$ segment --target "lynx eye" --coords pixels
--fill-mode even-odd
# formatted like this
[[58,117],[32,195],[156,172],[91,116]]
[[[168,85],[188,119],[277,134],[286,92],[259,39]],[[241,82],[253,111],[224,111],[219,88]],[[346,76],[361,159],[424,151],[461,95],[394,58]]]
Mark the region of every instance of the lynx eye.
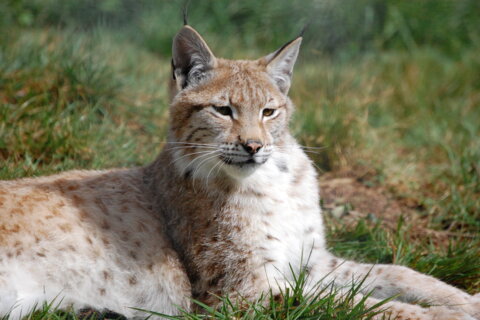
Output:
[[274,109],[266,108],[264,109],[263,109],[262,113],[264,117],[269,117],[273,115],[274,115],[276,110]]
[[220,106],[222,107],[213,106],[214,110],[218,113],[225,116],[232,116],[232,109],[228,106]]

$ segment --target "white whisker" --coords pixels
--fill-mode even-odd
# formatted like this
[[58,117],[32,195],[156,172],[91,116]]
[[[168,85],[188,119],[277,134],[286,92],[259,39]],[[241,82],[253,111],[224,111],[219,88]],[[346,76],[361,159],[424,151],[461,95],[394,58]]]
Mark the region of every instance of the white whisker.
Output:
[[[176,158],[169,163],[169,165],[171,165],[176,162],[188,156],[199,154],[204,154],[209,155],[217,151],[217,150],[212,151],[210,150],[206,151],[202,151],[190,153],[183,155],[180,157]],[[194,160],[198,158],[200,157],[196,157]]]
[[314,154],[318,154],[319,155],[323,153],[319,152],[308,150],[303,150],[304,152]]
[[215,168],[216,167],[223,162],[222,160],[218,160],[218,162],[212,167],[207,175],[206,180],[206,187],[208,187],[208,180],[210,175]]
[[202,165],[203,164],[207,161],[208,161],[218,156],[218,154],[214,154],[213,156],[207,157],[208,158],[202,160],[196,167],[192,175],[192,186],[194,190],[195,194],[196,193],[195,186],[195,176],[196,174],[200,169]]
[[222,163],[220,165],[217,169],[216,175],[217,174],[218,174],[223,166],[226,164],[225,162],[221,160],[220,162]]
[[212,151],[214,152],[209,152],[205,154],[199,156],[190,161],[185,168],[188,169],[195,161],[199,161],[206,157],[207,157],[215,153],[217,151]]
[[168,151],[169,150],[176,150],[180,149],[187,150],[191,149],[190,150],[198,148],[199,150],[200,148],[207,149],[218,149],[218,147],[206,146],[177,146],[173,147],[169,147]]
[[204,146],[214,146],[218,147],[218,144],[214,143],[210,144],[200,143],[180,142],[160,142],[163,144],[176,144],[187,145]]

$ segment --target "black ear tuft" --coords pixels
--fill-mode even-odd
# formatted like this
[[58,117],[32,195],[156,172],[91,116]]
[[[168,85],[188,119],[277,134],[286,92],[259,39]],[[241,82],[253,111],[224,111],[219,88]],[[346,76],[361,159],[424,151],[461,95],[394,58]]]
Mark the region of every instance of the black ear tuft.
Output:
[[298,36],[297,35],[297,39],[299,37],[303,37],[306,30],[309,26],[311,22],[312,21],[310,21],[306,23],[301,30]]
[[183,23],[184,25],[188,25],[188,8],[190,1],[188,0],[186,0],[184,4],[182,14],[183,12]]

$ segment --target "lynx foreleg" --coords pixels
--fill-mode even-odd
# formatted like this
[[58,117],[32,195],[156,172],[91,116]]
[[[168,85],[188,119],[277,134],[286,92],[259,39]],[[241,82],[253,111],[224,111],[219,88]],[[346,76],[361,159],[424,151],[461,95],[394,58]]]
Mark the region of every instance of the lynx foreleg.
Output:
[[[327,259],[324,259],[321,264],[315,265],[313,268],[316,272],[315,278],[321,279],[332,280],[338,285],[344,286],[352,283],[352,281],[358,282],[363,281],[363,293],[371,293],[373,297],[383,299],[396,296],[396,299],[406,302],[424,302],[436,307],[426,309],[430,315],[436,314],[434,319],[443,319],[440,314],[445,314],[440,306],[466,313],[463,318],[458,316],[451,319],[465,319],[466,314],[478,319],[480,315],[480,302],[478,297],[472,296],[456,288],[430,276],[422,274],[404,266],[379,264],[378,265],[370,264],[363,264],[345,260],[331,256]],[[396,302],[390,302],[395,306]],[[407,304],[402,305],[413,306]]]

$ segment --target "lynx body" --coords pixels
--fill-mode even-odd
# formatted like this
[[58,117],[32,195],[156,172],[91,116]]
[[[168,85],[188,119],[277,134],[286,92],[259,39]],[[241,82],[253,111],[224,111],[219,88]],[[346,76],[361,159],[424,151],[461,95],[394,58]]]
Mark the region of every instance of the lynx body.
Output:
[[173,41],[173,71],[169,137],[165,148],[153,163],[143,168],[100,171],[74,171],[48,177],[0,182],[0,316],[9,313],[14,320],[42,303],[56,301],[63,307],[109,309],[130,317],[146,315],[132,307],[170,314],[178,313],[178,307],[189,310],[191,297],[212,305],[218,303],[215,295],[241,296],[248,299],[256,299],[263,293],[276,294],[293,283],[293,276],[302,270],[309,274],[307,288],[314,288],[319,281],[343,286],[366,276],[364,292],[374,291],[366,304],[375,305],[379,299],[396,295],[403,301],[423,299],[439,306],[428,309],[398,301],[387,302],[388,312],[403,319],[478,319],[480,307],[479,299],[435,279],[401,266],[360,264],[334,257],[326,250],[319,199],[316,174],[311,162],[288,131],[288,124],[294,107],[288,96],[292,72],[302,38],[295,39],[270,55],[254,61],[233,61],[216,58],[198,33],[189,26],[184,26]]

